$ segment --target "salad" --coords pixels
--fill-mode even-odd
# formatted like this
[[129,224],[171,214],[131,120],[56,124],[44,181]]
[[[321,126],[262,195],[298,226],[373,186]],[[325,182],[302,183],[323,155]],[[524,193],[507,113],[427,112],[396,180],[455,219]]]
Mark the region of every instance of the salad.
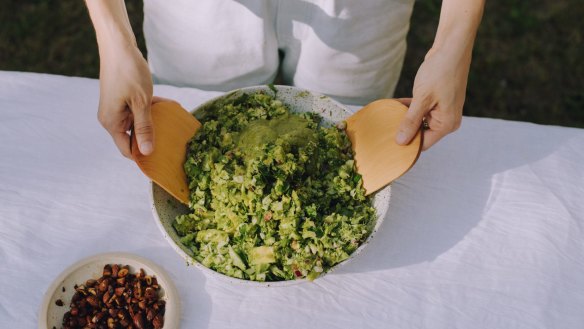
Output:
[[195,259],[206,267],[235,278],[259,281],[277,281],[304,278],[311,280],[349,257],[369,235],[375,225],[376,213],[370,198],[365,196],[361,177],[356,171],[350,142],[342,128],[321,126],[321,117],[314,113],[293,113],[281,102],[265,92],[256,92],[226,98],[213,104],[201,119],[203,125],[189,143],[184,167],[189,181],[190,195],[190,213],[178,216],[173,224],[183,244],[192,251]]

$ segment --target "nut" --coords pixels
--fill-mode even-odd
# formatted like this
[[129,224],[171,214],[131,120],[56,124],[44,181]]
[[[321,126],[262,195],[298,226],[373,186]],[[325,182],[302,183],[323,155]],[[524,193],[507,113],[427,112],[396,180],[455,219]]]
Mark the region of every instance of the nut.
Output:
[[153,309],[149,309],[147,312],[146,318],[148,321],[152,321],[156,315],[157,315],[155,310]]
[[103,275],[104,277],[108,277],[112,275],[112,266],[110,264],[106,264],[104,267],[103,271]]
[[143,329],[144,327],[144,319],[142,313],[138,313],[134,315],[133,320],[134,326],[138,329]]
[[118,278],[123,278],[127,275],[129,271],[127,267],[124,267],[118,271]]
[[107,291],[109,284],[109,280],[103,280],[99,285],[99,290],[100,292],[104,292]]
[[109,292],[105,292],[105,293],[102,298],[102,302],[105,304],[106,304],[110,301],[110,297],[111,297]]
[[144,296],[146,299],[151,300],[155,298],[156,297],[156,293],[153,288],[149,287],[148,287],[145,289]]
[[81,317],[77,319],[77,322],[78,326],[82,327],[88,324],[87,323],[87,322],[85,317]]
[[164,323],[163,317],[159,314],[155,316],[152,322],[153,327],[156,329],[160,329],[163,327]]
[[126,319],[126,320],[130,318],[130,316],[127,311],[126,309],[123,309],[119,311],[118,316],[119,319],[122,320]]
[[127,319],[121,319],[123,320],[119,320],[121,321],[119,322],[122,327],[124,327],[124,328],[129,326],[130,325],[130,321]]
[[125,290],[125,287],[119,287],[115,288],[115,295],[119,297],[121,297],[123,294]]
[[78,292],[75,292],[72,298],[72,303],[74,303],[78,301],[82,298],[82,294],[81,293],[77,291]]
[[91,295],[87,297],[86,296],[87,304],[88,302],[91,306],[95,308],[98,307],[99,303],[99,302],[96,296],[92,295]]
[[118,276],[119,270],[120,268],[118,264],[113,264],[111,268],[112,268],[112,277],[117,278]]
[[119,312],[119,311],[120,310],[116,309],[113,308],[108,310],[108,313],[110,317],[115,318],[118,316]]
[[105,316],[105,312],[99,312],[94,315],[91,320],[92,323],[97,323],[101,321],[104,317]]

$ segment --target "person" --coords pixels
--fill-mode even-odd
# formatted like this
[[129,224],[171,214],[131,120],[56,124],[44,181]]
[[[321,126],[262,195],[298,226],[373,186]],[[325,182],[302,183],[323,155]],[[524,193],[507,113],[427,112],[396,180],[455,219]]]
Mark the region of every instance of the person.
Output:
[[[392,97],[405,55],[407,34],[414,0],[211,0],[183,1],[144,0],[144,30],[148,53],[148,63],[138,49],[123,0],[85,0],[96,32],[100,59],[100,93],[98,120],[110,134],[122,154],[131,158],[128,130],[133,126],[141,153],[148,155],[153,151],[155,139],[150,113],[151,103],[160,100],[153,96],[153,82],[211,90],[228,90],[246,86],[271,83],[278,75],[283,83],[326,94],[346,104],[363,105],[376,99]],[[484,0],[443,0],[435,39],[416,75],[411,98],[399,98],[409,108],[395,138],[398,144],[409,144],[424,120],[427,121],[423,144],[424,151],[460,126],[473,45],[484,8]]]

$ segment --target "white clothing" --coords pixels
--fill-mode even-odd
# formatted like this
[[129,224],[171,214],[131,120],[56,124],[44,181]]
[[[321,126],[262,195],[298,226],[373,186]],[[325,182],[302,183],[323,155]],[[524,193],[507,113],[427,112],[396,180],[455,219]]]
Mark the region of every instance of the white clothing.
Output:
[[414,0],[179,0],[170,2],[162,0],[144,0],[144,29],[148,52],[148,59],[155,82],[211,90],[229,90],[246,86],[272,83],[279,72],[283,83],[326,94],[348,104],[364,104],[375,99],[391,97],[400,74],[406,47],[406,38]]

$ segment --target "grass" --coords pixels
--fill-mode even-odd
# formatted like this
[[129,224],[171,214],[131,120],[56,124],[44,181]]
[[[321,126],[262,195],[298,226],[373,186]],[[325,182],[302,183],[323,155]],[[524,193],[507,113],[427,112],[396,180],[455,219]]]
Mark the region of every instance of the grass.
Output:
[[[499,118],[584,128],[584,52],[582,41],[584,30],[584,9],[579,0],[552,0],[535,2],[520,0],[488,1],[474,52],[464,113],[471,116]],[[90,77],[98,77],[99,63],[94,33],[83,1],[32,0],[26,1],[0,0],[0,70],[27,71]],[[408,42],[409,46],[396,96],[410,96],[416,71],[433,40],[439,16],[440,0],[418,0],[415,5]],[[142,32],[142,1],[126,1],[133,28],[141,49],[146,52]]]

